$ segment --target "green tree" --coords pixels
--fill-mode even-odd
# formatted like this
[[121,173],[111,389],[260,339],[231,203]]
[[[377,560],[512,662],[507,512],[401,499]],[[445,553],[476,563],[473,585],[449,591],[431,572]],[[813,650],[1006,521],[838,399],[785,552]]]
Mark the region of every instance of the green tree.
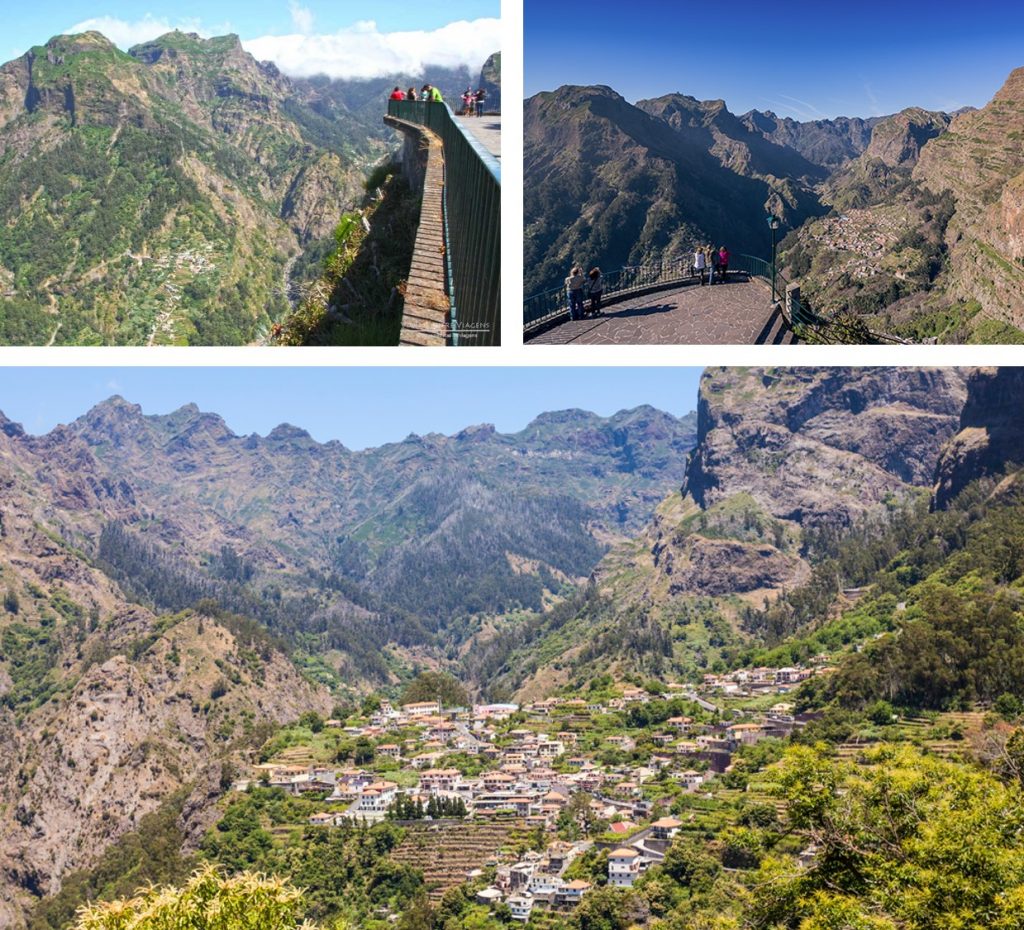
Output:
[[470,698],[464,687],[452,676],[438,672],[427,671],[420,674],[405,688],[400,700],[401,704],[426,702],[435,700],[440,702],[442,707],[462,707],[470,705]]
[[82,910],[75,925],[76,930],[167,930],[178,927],[194,930],[294,930],[298,927],[314,930],[314,925],[302,919],[302,893],[284,880],[246,872],[227,878],[223,877],[211,866],[197,872],[182,888],[166,887],[148,888],[132,899],[95,904]]
[[750,925],[755,928],[857,928],[861,930],[900,928],[1020,928],[1024,887],[1024,798],[1018,783],[1005,784],[991,774],[975,767],[924,755],[916,748],[884,745],[865,753],[862,765],[834,760],[817,748],[791,748],[775,778],[775,791],[786,800],[790,824],[818,848],[813,869],[801,869],[777,859],[766,859],[756,877]]

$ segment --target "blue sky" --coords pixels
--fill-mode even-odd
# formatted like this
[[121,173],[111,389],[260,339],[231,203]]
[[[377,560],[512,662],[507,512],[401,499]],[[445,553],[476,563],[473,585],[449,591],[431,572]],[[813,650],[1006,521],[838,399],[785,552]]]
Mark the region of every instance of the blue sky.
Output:
[[0,411],[35,435],[47,432],[57,424],[69,422],[114,393],[141,405],[146,414],[166,414],[192,401],[205,411],[221,414],[235,434],[266,433],[284,421],[306,429],[321,443],[335,438],[354,450],[402,440],[411,433],[439,432],[450,435],[467,426],[490,422],[503,432],[517,432],[540,412],[577,407],[605,415],[647,403],[679,416],[695,409],[700,369],[666,368],[385,368],[311,369],[293,368],[0,368]]
[[6,4],[0,49],[5,59],[12,59],[55,35],[84,27],[99,29],[123,49],[175,28],[207,35],[235,32],[258,58],[275,60],[285,72],[299,74],[337,69],[337,77],[373,77],[375,65],[387,70],[415,70],[424,61],[441,65],[470,64],[478,68],[490,53],[500,48],[500,0],[446,0],[445,4],[409,2],[405,0],[375,0],[371,3],[348,0],[204,0],[153,0],[145,4],[130,0],[59,0],[55,2]]
[[986,104],[1015,67],[1024,66],[1024,3],[994,0],[973,4],[946,0],[860,0],[856,2],[789,0],[757,3],[735,0],[725,3],[669,4],[659,0],[639,0],[626,4],[595,0],[564,0],[556,4],[540,0],[525,0],[525,95],[567,84],[607,84],[632,101],[678,91],[702,99],[723,99],[737,115],[755,108],[802,120],[830,117],[887,115],[909,106],[948,110]]

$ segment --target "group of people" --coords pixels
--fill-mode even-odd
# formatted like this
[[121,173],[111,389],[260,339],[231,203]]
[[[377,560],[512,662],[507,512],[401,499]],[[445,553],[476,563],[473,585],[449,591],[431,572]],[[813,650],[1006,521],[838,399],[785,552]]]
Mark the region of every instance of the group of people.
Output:
[[[601,300],[604,288],[603,276],[599,268],[593,267],[589,273],[585,273],[582,265],[574,265],[565,281],[565,286],[571,320],[583,320],[587,315],[597,316],[601,314]],[[717,249],[711,246],[697,248],[693,255],[693,272],[699,274],[701,286],[705,285],[705,272],[708,276],[708,284],[721,283],[726,282],[730,258],[730,254],[725,245]],[[588,298],[591,303],[587,309]]]
[[467,87],[466,91],[462,94],[462,100],[463,106],[462,115],[467,116],[471,116],[482,117],[484,112],[484,104],[486,100],[486,92],[484,88],[480,88],[474,92],[471,87]]
[[730,255],[727,249],[723,244],[719,249],[709,246],[695,250],[693,258],[693,271],[700,276],[700,284],[704,287],[706,271],[709,275],[708,285],[713,285],[717,274],[720,283],[725,283],[728,269]]
[[[582,266],[576,265],[572,269],[565,281],[569,304],[570,319],[575,320],[583,320],[588,313],[593,316],[601,315],[601,299],[604,285],[603,277],[599,268],[595,267],[588,273],[584,273]],[[590,301],[589,312],[586,308],[587,297]]]
[[403,92],[399,86],[394,87],[389,99],[399,101],[404,100],[413,101],[417,100],[444,103],[444,98],[439,89],[429,84],[424,84],[418,96],[415,87],[411,87],[406,91]]

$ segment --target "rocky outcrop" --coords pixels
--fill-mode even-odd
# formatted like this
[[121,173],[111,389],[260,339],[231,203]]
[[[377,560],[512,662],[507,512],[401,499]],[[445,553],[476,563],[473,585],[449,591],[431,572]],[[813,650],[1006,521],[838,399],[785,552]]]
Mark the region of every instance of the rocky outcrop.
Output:
[[960,420],[960,430],[944,448],[935,470],[933,505],[936,509],[944,508],[971,482],[983,477],[1002,473],[1008,466],[1024,466],[1024,368],[979,368],[970,374],[967,383],[967,397]]
[[880,161],[890,167],[912,166],[917,163],[922,149],[929,141],[937,137],[948,128],[952,118],[945,113],[925,111],[919,108],[909,108],[876,124],[873,129],[870,142],[863,157]]
[[940,450],[957,429],[965,395],[964,374],[953,369],[733,368],[707,370],[700,383],[697,443],[688,463],[680,495],[665,500],[635,542],[611,550],[593,575],[600,589],[645,604],[663,604],[678,596],[764,595],[797,585],[809,575],[810,565],[802,556],[800,542],[804,530],[827,527],[841,529],[888,502],[929,486]]
[[682,489],[706,510],[727,496],[747,492],[771,515],[805,525],[846,524],[890,493],[928,484],[941,448],[955,430],[965,394],[962,374],[954,370],[800,368],[783,370],[723,369],[707,372],[702,378],[698,411],[698,441]]
[[661,542],[653,550],[655,565],[669,580],[668,593],[673,596],[687,594],[713,597],[776,589],[791,583],[801,575],[799,560],[783,553],[773,546],[744,543],[736,540],[709,539],[696,534],[689,534],[681,538]]

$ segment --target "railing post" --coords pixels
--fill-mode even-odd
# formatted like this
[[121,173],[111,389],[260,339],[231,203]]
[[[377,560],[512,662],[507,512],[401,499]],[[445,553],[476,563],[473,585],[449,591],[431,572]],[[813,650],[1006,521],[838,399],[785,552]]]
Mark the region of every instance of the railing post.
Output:
[[786,287],[784,308],[785,306],[785,314],[791,325],[796,322],[800,322],[799,317],[801,313],[800,296],[800,286],[797,284],[791,284]]

